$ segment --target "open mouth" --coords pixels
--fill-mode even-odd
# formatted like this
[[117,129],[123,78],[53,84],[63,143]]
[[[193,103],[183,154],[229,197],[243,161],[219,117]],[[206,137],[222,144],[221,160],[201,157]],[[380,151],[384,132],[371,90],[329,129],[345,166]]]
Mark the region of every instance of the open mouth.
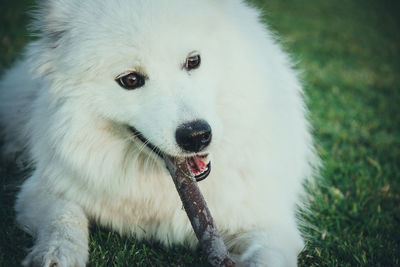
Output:
[[[199,154],[197,155],[185,157],[186,163],[192,175],[196,180],[198,182],[205,179],[210,174],[211,170],[211,163],[208,154]],[[163,159],[165,153],[156,146],[149,141],[141,132],[134,128],[135,127],[130,126],[129,128],[134,135],[136,137],[150,149],[154,153]]]
[[197,155],[190,157],[186,157],[186,162],[192,174],[196,180],[196,181],[200,181],[205,179],[210,173],[211,169],[211,163],[208,154],[204,154],[206,155]]

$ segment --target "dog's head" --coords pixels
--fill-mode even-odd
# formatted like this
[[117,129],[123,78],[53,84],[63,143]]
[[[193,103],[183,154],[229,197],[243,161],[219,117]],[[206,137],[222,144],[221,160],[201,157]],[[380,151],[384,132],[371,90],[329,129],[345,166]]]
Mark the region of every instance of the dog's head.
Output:
[[207,176],[209,171],[209,155],[222,134],[218,113],[223,107],[217,105],[218,91],[224,80],[237,78],[224,74],[230,67],[232,53],[238,52],[229,48],[229,38],[224,37],[233,29],[221,26],[225,21],[218,10],[220,3],[186,0],[174,5],[165,0],[159,1],[98,0],[78,1],[47,0],[43,6],[38,26],[42,33],[42,41],[49,47],[40,57],[42,61],[40,71],[57,75],[58,83],[63,83],[62,89],[69,98],[75,98],[91,112],[126,129],[125,138],[129,138],[147,153],[164,154],[187,158],[192,171],[200,178]]

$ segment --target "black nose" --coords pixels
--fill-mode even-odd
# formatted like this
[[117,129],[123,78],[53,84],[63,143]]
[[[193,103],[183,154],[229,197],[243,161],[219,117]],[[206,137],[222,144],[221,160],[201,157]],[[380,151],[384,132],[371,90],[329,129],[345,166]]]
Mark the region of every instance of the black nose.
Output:
[[191,122],[185,123],[181,125],[177,128],[175,137],[178,145],[184,150],[190,152],[199,152],[201,151],[210,144],[212,138],[211,127],[206,121],[202,120],[197,120]]

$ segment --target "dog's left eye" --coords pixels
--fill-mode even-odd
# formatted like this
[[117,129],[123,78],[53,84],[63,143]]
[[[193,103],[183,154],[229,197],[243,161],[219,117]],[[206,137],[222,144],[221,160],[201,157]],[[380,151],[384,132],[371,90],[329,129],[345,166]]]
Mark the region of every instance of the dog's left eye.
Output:
[[198,68],[200,66],[201,60],[200,55],[193,55],[195,56],[191,56],[186,59],[185,68],[185,69],[189,71],[190,70]]
[[132,90],[143,86],[145,83],[145,77],[142,75],[136,72],[132,72],[122,76],[116,78],[116,82],[123,88],[128,90]]

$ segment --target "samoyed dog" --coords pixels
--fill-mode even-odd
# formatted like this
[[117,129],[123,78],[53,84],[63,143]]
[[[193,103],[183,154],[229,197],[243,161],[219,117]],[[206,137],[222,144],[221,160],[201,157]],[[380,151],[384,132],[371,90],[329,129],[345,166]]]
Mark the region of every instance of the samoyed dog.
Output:
[[25,57],[3,76],[0,88],[0,109],[5,156],[11,157],[23,150],[34,171],[21,187],[16,203],[17,221],[36,241],[22,264],[40,266],[84,266],[88,259],[88,224],[96,222],[124,234],[157,241],[168,246],[178,244],[195,249],[198,243],[173,183],[160,153],[185,158],[198,183],[225,243],[240,266],[297,266],[297,256],[304,244],[296,223],[296,209],[303,191],[303,180],[312,175],[316,158],[306,116],[301,85],[289,59],[260,20],[259,12],[241,0],[46,0],[40,2],[33,26],[38,37],[26,47]]

